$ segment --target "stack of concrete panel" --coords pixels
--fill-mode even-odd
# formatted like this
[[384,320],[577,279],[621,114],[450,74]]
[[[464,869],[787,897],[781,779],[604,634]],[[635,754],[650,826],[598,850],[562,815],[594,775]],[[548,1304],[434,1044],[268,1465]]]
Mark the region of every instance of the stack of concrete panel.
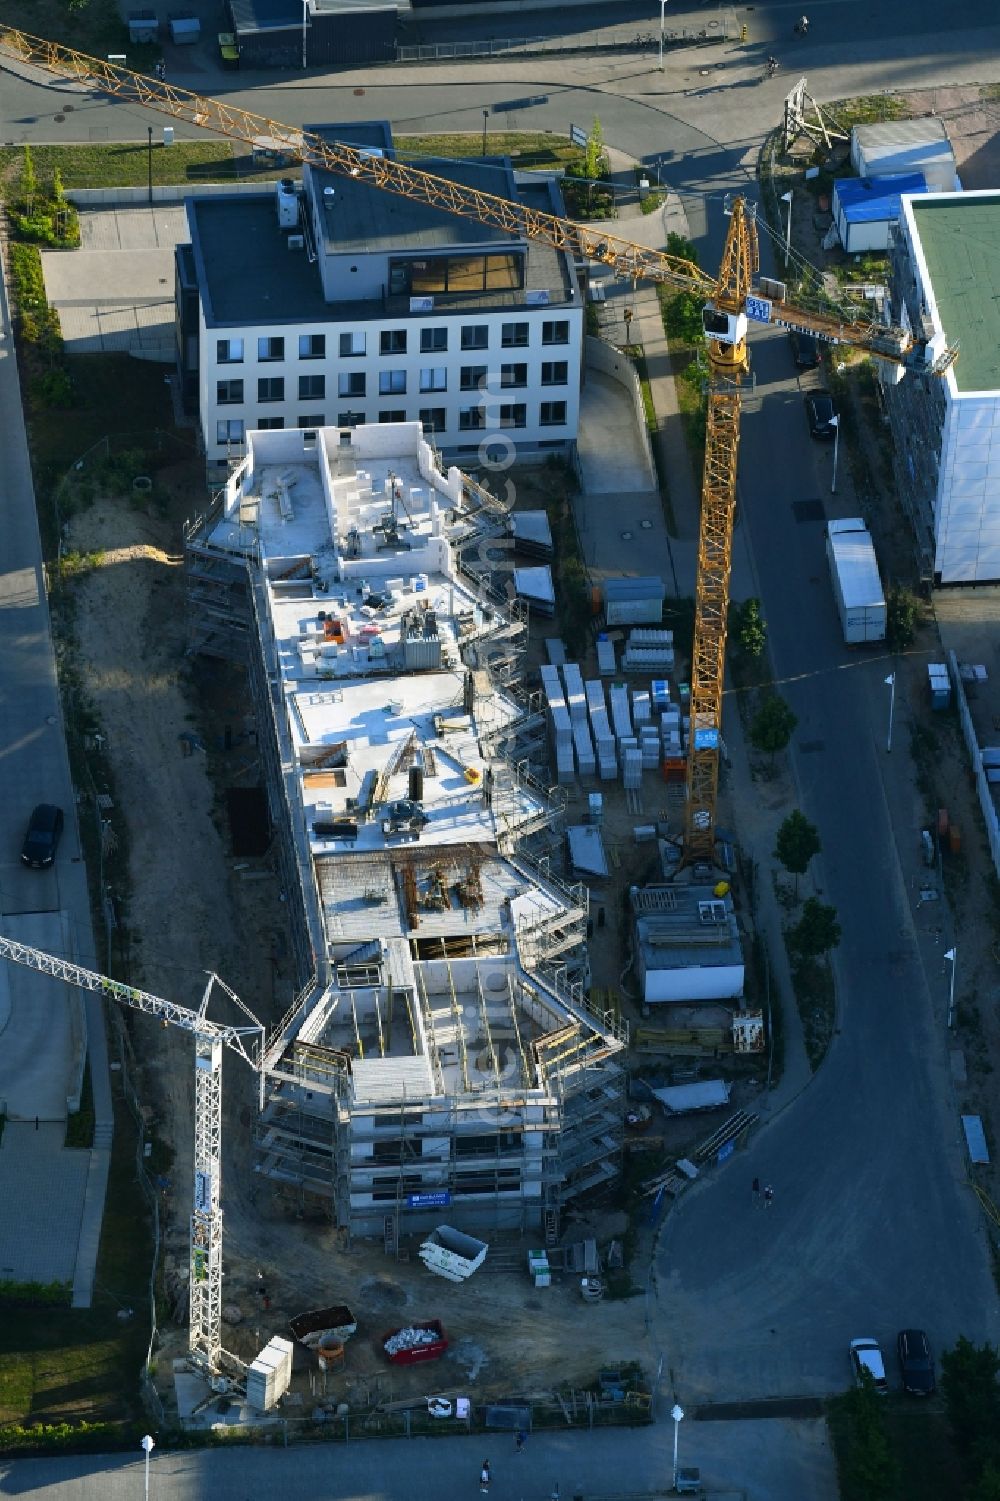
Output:
[[581,776],[593,776],[596,772],[594,745],[586,718],[582,720],[572,719],[572,731],[578,771]]
[[673,632],[653,629],[632,629],[622,660],[622,669],[627,672],[645,671],[651,673],[664,670],[671,671],[674,665]]
[[632,691],[632,706],[633,722],[638,730],[642,725],[651,721],[650,693],[637,690]]
[[274,1336],[249,1367],[247,1373],[247,1399],[249,1404],[258,1411],[271,1411],[288,1389],[291,1381],[293,1348],[292,1343],[280,1336]]
[[653,678],[650,685],[650,694],[653,712],[662,714],[670,707],[670,701],[669,682],[665,679],[659,679]]
[[573,728],[558,669],[550,664],[543,664],[540,670],[549,716],[549,721],[556,761],[557,780],[561,782],[572,780],[574,776],[574,751]]
[[629,748],[622,751],[623,778],[623,784],[626,789],[641,787],[642,779],[642,750]]
[[653,769],[659,764],[660,756],[660,740],[658,728],[655,724],[649,722],[643,724],[640,729],[640,746],[643,769]]
[[622,684],[612,684],[609,694],[612,720],[615,736],[620,748],[623,740],[632,736],[632,725],[628,687]]
[[573,662],[565,662],[562,668],[563,677],[565,682],[567,704],[571,718],[574,723],[585,723],[587,718],[587,706],[581,672],[578,664]]
[[589,680],[584,686],[595,745],[598,775],[603,780],[614,780],[617,776],[617,757],[615,740],[608,721],[603,684],[598,680]]
[[598,669],[601,676],[613,676],[616,670],[616,662],[615,645],[606,635],[602,634],[597,637],[597,653]]
[[660,736],[664,756],[678,756],[683,753],[681,712],[678,706],[670,706],[660,717]]

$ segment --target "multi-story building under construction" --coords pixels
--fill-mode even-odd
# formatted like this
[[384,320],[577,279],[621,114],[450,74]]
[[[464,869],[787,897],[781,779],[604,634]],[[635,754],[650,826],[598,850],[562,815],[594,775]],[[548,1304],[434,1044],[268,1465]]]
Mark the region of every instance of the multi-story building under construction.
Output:
[[624,1040],[619,1023],[587,1006],[586,888],[568,884],[554,872],[564,794],[533,774],[543,731],[540,710],[519,688],[528,625],[518,604],[492,586],[489,555],[507,520],[492,498],[455,468],[444,471],[417,423],[251,433],[246,455],[212,509],[189,528],[186,545],[193,650],[243,660],[247,667],[279,867],[302,989],[267,1048],[265,1105],[256,1127],[255,1171],[302,1201],[322,1204],[349,1234],[396,1239],[448,1218],[468,1228],[557,1231],[566,1202],[615,1179],[620,1166]]

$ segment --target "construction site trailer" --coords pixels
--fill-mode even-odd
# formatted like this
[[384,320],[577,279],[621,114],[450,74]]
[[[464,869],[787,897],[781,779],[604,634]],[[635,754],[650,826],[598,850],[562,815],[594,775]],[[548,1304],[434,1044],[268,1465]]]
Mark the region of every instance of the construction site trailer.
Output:
[[827,528],[827,552],[834,592],[846,645],[854,645],[884,641],[886,633],[886,607],[874,548],[871,537],[861,517],[830,521]]

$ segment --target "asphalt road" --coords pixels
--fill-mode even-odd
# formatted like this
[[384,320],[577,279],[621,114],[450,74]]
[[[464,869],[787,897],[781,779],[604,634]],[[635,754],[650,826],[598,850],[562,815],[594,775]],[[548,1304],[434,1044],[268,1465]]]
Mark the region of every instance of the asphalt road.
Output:
[[[940,996],[930,997],[893,840],[892,817],[905,796],[879,754],[887,666],[850,659],[840,644],[822,553],[821,524],[792,520],[792,501],[823,497],[823,465],[806,433],[798,395],[767,387],[788,377],[783,339],[757,338],[754,364],[765,399],[744,418],[740,492],[779,678],[800,719],[794,762],[804,811],[821,829],[826,896],[838,910],[845,935],[837,958],[842,1027],[828,1062],[809,1090],[730,1168],[684,1200],[661,1243],[656,1324],[681,1399],[830,1391],[847,1383],[846,1342],[859,1333],[890,1340],[905,1323],[924,1324],[938,1347],[961,1333],[997,1338],[996,1300],[969,1191],[944,1069]],[[758,84],[760,57],[779,42],[785,80],[805,68],[819,98],[942,80],[993,80],[1000,76],[1000,34],[991,0],[955,0],[942,37],[938,3],[890,0],[874,9],[855,0],[827,0],[809,9],[814,29],[805,44],[789,33],[799,3],[754,11],[752,48],[676,55],[663,77],[641,59],[579,58],[392,70],[289,81],[238,79],[241,100],[287,121],[388,116],[397,130],[481,128],[483,107],[526,92],[548,92],[548,103],[497,122],[558,130],[599,113],[609,143],[663,168],[664,180],[682,194],[704,263],[713,264],[724,232],[721,195],[737,186],[751,191],[757,142],[778,117],[786,83]],[[138,111],[5,80],[2,107],[6,139],[136,139],[144,135],[145,118]],[[756,1171],[776,1186],[775,1210],[751,1216],[749,1179]]]
[[[367,1501],[477,1501],[479,1469],[485,1456],[492,1470],[491,1501],[548,1501],[556,1484],[565,1501],[579,1494],[589,1500],[662,1496],[671,1485],[673,1426],[668,1419],[650,1429],[601,1433],[532,1435],[522,1455],[516,1455],[511,1434],[496,1434],[484,1439],[364,1441],[333,1447],[323,1445],[152,1453],[149,1492],[151,1501],[249,1501],[249,1497],[363,1498]],[[712,1497],[725,1501],[835,1501],[837,1490],[822,1419],[806,1421],[683,1422],[679,1434],[679,1464],[699,1467]],[[48,1501],[129,1501],[142,1493],[142,1455],[0,1462],[0,1496],[36,1496]]]

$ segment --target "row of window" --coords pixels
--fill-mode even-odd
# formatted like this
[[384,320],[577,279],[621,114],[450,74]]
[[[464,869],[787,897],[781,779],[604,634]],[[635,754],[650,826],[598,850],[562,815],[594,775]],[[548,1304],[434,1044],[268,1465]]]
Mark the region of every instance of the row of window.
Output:
[[[500,343],[503,348],[528,347],[531,325],[526,320],[502,323]],[[258,363],[281,362],[286,358],[286,339],[280,335],[257,338],[257,359]],[[297,346],[299,360],[326,359],[327,335],[318,333],[298,335]],[[447,352],[449,345],[448,326],[420,328],[420,353]],[[238,364],[245,360],[245,341],[241,337],[216,340],[216,359],[218,364]],[[489,348],[489,324],[463,325],[460,330],[460,348],[465,351]],[[408,346],[408,328],[384,330],[380,333],[379,350],[381,355],[406,354]],[[339,334],[339,354],[341,358],[364,357],[367,349],[367,333],[358,331]],[[547,320],[542,323],[542,345],[566,345],[569,341],[569,320]]]
[[[378,395],[402,395],[407,393],[408,372],[404,369],[380,371],[378,378]],[[362,398],[367,395],[367,378],[365,372],[343,372],[338,377],[337,385],[339,397]],[[499,366],[499,389],[527,388],[528,383],[528,367],[526,363],[510,363]],[[419,371],[419,389],[421,393],[444,392],[449,388],[447,367],[426,367]],[[216,401],[218,405],[242,403],[245,399],[245,384],[243,378],[230,378],[216,382]],[[281,402],[285,400],[285,379],[281,377],[262,377],[257,380],[257,403]],[[326,376],[320,374],[298,376],[298,400],[320,400],[326,397]],[[481,390],[488,381],[489,374],[487,365],[461,366],[459,384],[461,391]],[[568,381],[568,361],[550,361],[541,364],[541,385],[546,386],[565,386]]]
[[[488,428],[521,429],[527,427],[527,407],[525,403],[500,404],[498,416],[492,413],[489,425],[482,405],[459,410],[459,431],[482,431]],[[217,444],[243,443],[246,429],[243,419],[219,419],[217,423]],[[541,402],[539,409],[539,426],[564,426],[567,419],[567,403],[563,401]],[[444,432],[447,427],[447,410],[443,407],[419,408],[417,415],[426,432]],[[368,419],[363,411],[344,410],[337,412],[337,426],[344,428],[364,424]],[[410,421],[405,409],[379,409],[376,420],[382,424]],[[327,424],[323,412],[298,415],[296,426],[303,429],[320,428]],[[259,416],[254,426],[256,430],[281,430],[286,426],[284,417]]]

